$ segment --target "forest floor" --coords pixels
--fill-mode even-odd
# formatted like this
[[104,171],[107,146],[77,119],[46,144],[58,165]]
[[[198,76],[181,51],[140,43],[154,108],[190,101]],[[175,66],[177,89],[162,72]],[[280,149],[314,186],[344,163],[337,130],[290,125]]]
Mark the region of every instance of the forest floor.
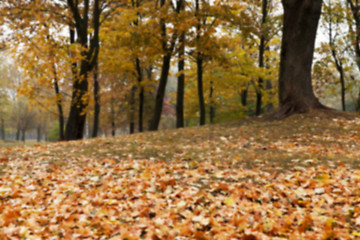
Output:
[[355,239],[360,237],[360,120],[357,114],[313,112],[303,115],[295,115],[283,120],[270,121],[259,118],[232,123],[120,136],[112,138],[101,138],[79,141],[0,148],[0,239],[180,239],[333,239]]

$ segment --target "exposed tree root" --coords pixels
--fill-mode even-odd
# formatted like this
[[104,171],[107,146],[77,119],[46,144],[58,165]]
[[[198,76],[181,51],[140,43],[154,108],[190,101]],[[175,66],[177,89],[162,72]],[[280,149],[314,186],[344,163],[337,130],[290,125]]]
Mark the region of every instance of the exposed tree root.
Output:
[[316,99],[316,100],[311,102],[310,104],[306,104],[305,102],[291,101],[288,102],[279,108],[271,117],[273,119],[283,119],[288,117],[294,114],[299,114],[306,113],[313,109],[320,110],[330,111],[335,109],[333,109],[328,107],[322,104]]

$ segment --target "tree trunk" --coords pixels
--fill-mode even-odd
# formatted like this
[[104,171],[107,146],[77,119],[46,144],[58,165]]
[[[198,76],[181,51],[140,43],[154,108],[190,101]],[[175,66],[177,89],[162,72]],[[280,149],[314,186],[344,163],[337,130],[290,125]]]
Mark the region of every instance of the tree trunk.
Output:
[[[272,99],[273,93],[271,89],[272,89],[272,84],[271,80],[266,80],[266,89],[269,94],[270,94],[270,98]],[[267,103],[266,108],[267,112],[270,112],[274,110],[274,104],[272,102],[268,102],[268,105]]]
[[[197,74],[197,83],[198,93],[199,105],[200,115],[199,124],[201,125],[205,125],[206,119],[206,113],[204,97],[203,88],[203,55],[202,53],[198,48],[196,54]],[[197,46],[199,48],[201,36],[200,37],[201,26],[199,13],[200,9],[200,4],[199,0],[196,0],[195,5],[196,3],[195,10],[195,15],[198,21],[196,29],[197,30],[196,34]]]
[[335,43],[337,34],[333,35],[333,28],[332,21],[333,13],[332,8],[331,1],[329,1],[329,19],[327,19],[328,23],[328,30],[329,44],[331,49],[331,53],[337,69],[340,75],[341,93],[342,111],[346,111],[345,89],[345,85],[344,72],[342,59],[339,55],[337,51]]
[[214,123],[215,115],[215,103],[213,98],[214,96],[213,97],[214,90],[213,81],[211,81],[210,84],[210,92],[209,96],[210,102],[210,123]]
[[248,91],[248,87],[244,88],[246,89],[241,90],[241,103],[243,106],[247,106],[247,101]]
[[1,118],[1,136],[2,140],[5,140],[6,136],[5,138],[5,123],[4,118]]
[[113,96],[111,96],[110,108],[111,128],[111,135],[114,136],[115,136],[116,131],[115,118],[115,105]]
[[88,91],[87,64],[83,62],[81,68],[81,72],[80,77],[75,77],[73,84],[73,91],[71,104],[69,118],[66,126],[65,137],[66,140],[74,140],[83,138],[86,118],[86,114],[88,103],[87,95]]
[[346,101],[345,96],[346,92],[345,81],[343,68],[341,67],[339,71],[340,73],[340,77],[341,89],[341,93],[342,109],[344,111],[346,111]]
[[[356,61],[358,69],[360,70],[360,16],[359,12],[360,10],[359,5],[359,1],[357,0],[355,1],[351,0],[347,0],[348,5],[350,6],[351,12],[353,16],[355,23],[355,38],[353,42],[354,49],[356,57]],[[360,111],[360,87],[359,90],[356,109],[358,111]],[[351,24],[349,27],[352,28]]]
[[93,73],[94,80],[94,119],[93,126],[92,137],[94,138],[98,136],[99,123],[100,119],[100,85],[98,79],[98,65],[96,62],[94,69],[94,75]]
[[199,124],[201,125],[205,125],[206,117],[205,103],[204,99],[203,84],[203,61],[202,56],[198,56],[197,59],[197,85],[199,102],[200,118]]
[[[176,127],[179,128],[183,128],[184,126],[184,99],[185,77],[185,72],[184,74],[185,66],[185,31],[182,31],[180,35],[179,41],[178,64],[178,72],[180,73],[177,80],[177,92],[176,113]],[[180,5],[180,10],[182,11],[184,10],[184,6],[183,1],[185,0],[178,0],[178,5]]]
[[[153,116],[150,123],[149,130],[152,131],[158,130],[159,125],[161,117],[162,110],[165,93],[168,77],[170,67],[170,63],[175,44],[177,37],[177,32],[173,33],[172,37],[169,44],[168,44],[166,28],[166,23],[164,19],[161,19],[160,22],[162,42],[162,48],[165,53],[163,57],[162,67],[160,76],[159,85],[157,91],[155,102],[155,107]],[[160,6],[163,7],[166,1],[164,0],[160,0]]]
[[184,126],[184,96],[185,80],[185,76],[184,72],[185,68],[185,34],[186,33],[182,32],[180,38],[180,47],[178,55],[179,59],[178,66],[178,72],[181,74],[178,76],[177,89],[177,95],[176,114],[176,127],[179,128],[183,128]]
[[[266,35],[265,37],[266,32],[264,28],[266,23],[268,11],[267,10],[268,0],[262,0],[262,13],[261,32],[259,50],[259,66],[260,68],[264,68],[264,56],[266,45]],[[261,113],[262,100],[263,90],[263,86],[264,80],[260,77],[258,80],[258,84],[256,94],[256,110],[255,112],[256,116],[260,115]]]
[[114,138],[116,130],[115,126],[115,122],[113,119],[111,123],[112,127],[112,128],[111,134]]
[[21,141],[25,142],[26,136],[26,130],[25,129],[21,129]]
[[[81,51],[82,59],[80,65],[80,71],[78,75],[76,69],[73,69],[73,84],[72,97],[69,116],[65,132],[65,139],[70,140],[83,139],[86,118],[86,114],[89,101],[88,98],[88,73],[92,71],[97,61],[99,50],[99,41],[100,19],[101,10],[99,0],[94,0],[92,11],[92,23],[93,33],[89,42],[88,31],[89,12],[90,8],[90,0],[85,0],[81,7],[79,6],[77,1],[67,0],[68,6],[74,20],[74,24],[78,38],[77,41],[82,47],[82,53]],[[74,37],[70,35],[70,39],[72,42]]]
[[160,76],[159,85],[156,96],[154,114],[150,124],[149,130],[152,131],[158,130],[158,128],[160,121],[162,110],[163,104],[163,100],[165,95],[165,91],[167,83],[170,66],[171,54],[168,54],[163,57],[163,61],[161,74]]
[[41,142],[41,127],[40,124],[37,128],[37,142]]
[[322,7],[322,0],[283,0],[284,12],[284,21],[281,54],[279,80],[279,98],[280,108],[274,117],[285,117],[295,113],[303,113],[313,109],[320,108],[325,109],[326,107],[321,104],[315,96],[312,86],[311,71],[317,29]]
[[20,136],[21,132],[19,125],[17,126],[16,137],[16,141],[19,141],[20,140]]
[[132,134],[134,133],[135,129],[135,94],[137,90],[136,91],[136,86],[131,87],[130,98],[129,105],[130,103],[129,116],[129,133]]
[[143,132],[143,122],[144,96],[144,87],[142,84],[143,76],[139,58],[136,58],[136,64],[137,76],[138,88],[139,100],[138,119],[138,130],[139,132]]
[[56,99],[56,103],[58,110],[59,129],[59,140],[61,141],[65,140],[64,131],[64,125],[65,123],[63,110],[62,103],[62,96],[60,92],[60,87],[59,89],[57,74],[56,67],[57,66],[53,65],[54,77],[54,87]]

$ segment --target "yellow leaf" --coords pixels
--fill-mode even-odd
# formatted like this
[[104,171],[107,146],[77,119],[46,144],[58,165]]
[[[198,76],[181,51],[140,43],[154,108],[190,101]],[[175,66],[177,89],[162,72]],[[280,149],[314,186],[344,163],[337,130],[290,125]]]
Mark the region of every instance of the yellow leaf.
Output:
[[224,203],[227,205],[232,205],[236,202],[231,198],[226,198],[228,199],[225,199]]

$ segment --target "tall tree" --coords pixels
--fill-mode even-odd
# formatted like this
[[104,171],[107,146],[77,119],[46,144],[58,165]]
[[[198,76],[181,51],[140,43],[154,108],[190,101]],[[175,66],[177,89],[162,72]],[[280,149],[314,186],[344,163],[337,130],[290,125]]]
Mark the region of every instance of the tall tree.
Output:
[[[76,31],[77,37],[77,42],[81,45],[82,51],[81,53],[82,57],[78,74],[74,74],[73,79],[73,90],[70,111],[65,133],[65,139],[68,140],[80,139],[83,137],[86,118],[86,113],[88,105],[88,75],[94,67],[99,53],[99,41],[100,17],[102,10],[99,0],[94,0],[92,8],[91,8],[89,0],[84,0],[83,4],[81,4],[77,1],[71,0],[67,0],[68,7],[73,17],[73,26],[70,26]],[[92,19],[91,29],[93,29],[93,34],[89,40],[89,19]]]
[[92,136],[93,138],[98,136],[99,125],[100,117],[100,107],[101,109],[100,100],[100,84],[98,78],[99,75],[98,70],[98,63],[95,63],[95,66],[93,74],[93,81],[94,87],[93,85],[94,103],[94,116],[93,129]]
[[329,51],[330,51],[332,58],[339,75],[341,94],[341,100],[342,110],[345,111],[346,109],[346,102],[345,95],[346,91],[345,78],[345,66],[346,60],[345,53],[347,48],[344,44],[338,45],[343,41],[340,39],[341,29],[342,25],[345,18],[344,17],[343,10],[341,2],[333,3],[333,0],[327,0],[324,4],[324,21],[325,21],[328,38]]
[[201,38],[201,31],[202,21],[206,22],[206,18],[203,20],[204,17],[201,17],[200,7],[200,3],[199,0],[195,0],[195,16],[198,22],[197,21],[196,30],[196,42],[197,46],[196,53],[195,59],[196,57],[197,73],[197,81],[198,95],[199,101],[200,119],[199,123],[200,125],[204,125],[206,121],[206,113],[204,96],[203,83],[203,71],[204,53],[200,50]]
[[167,26],[166,12],[170,9],[168,9],[170,4],[166,4],[166,0],[160,0],[160,25],[161,33],[160,31],[161,39],[161,43],[163,52],[161,72],[160,75],[159,83],[156,95],[154,112],[150,123],[149,130],[152,131],[158,130],[159,125],[161,116],[166,87],[167,84],[171,58],[175,47],[176,40],[178,36],[178,31],[175,29],[170,38],[168,35]]
[[[264,68],[265,64],[264,58],[266,47],[267,41],[268,43],[267,37],[266,30],[265,28],[267,19],[268,11],[268,0],[262,0],[262,10],[261,31],[260,37],[259,54],[259,66],[260,68]],[[256,94],[256,108],[255,112],[256,115],[260,115],[261,111],[263,90],[263,85],[264,81],[262,77],[261,76],[258,80],[258,84]]]
[[[350,33],[351,40],[355,54],[355,60],[358,68],[360,71],[360,2],[357,0],[347,0],[348,5],[351,13],[352,19],[353,20],[349,21]],[[357,107],[357,111],[360,111],[360,88],[358,94]]]
[[[184,74],[185,68],[185,29],[181,29],[180,32],[179,43],[178,60],[178,70],[179,76],[178,74],[177,91],[176,112],[176,128],[180,128],[184,127],[184,99],[185,77],[185,72]],[[177,0],[178,9],[183,13],[185,8],[184,3],[185,0]]]
[[295,113],[303,113],[309,111],[309,109],[315,109],[320,108],[325,109],[326,107],[319,102],[314,93],[312,86],[311,70],[314,51],[316,34],[321,13],[322,4],[322,0],[282,0],[284,11],[284,20],[279,77],[279,98],[280,108],[275,117],[285,117]]

